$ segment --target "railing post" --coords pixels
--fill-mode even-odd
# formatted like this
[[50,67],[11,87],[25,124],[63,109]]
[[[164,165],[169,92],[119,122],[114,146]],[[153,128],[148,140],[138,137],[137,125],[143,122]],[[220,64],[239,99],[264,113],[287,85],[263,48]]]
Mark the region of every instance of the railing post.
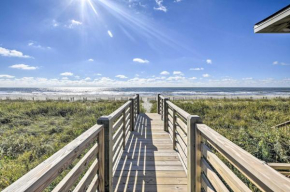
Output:
[[168,106],[167,101],[169,100],[168,98],[164,98],[163,101],[163,113],[164,127],[164,131],[167,131],[168,133]]
[[134,131],[134,99],[132,98],[130,98],[131,103],[130,110],[130,120],[131,126],[130,124],[131,130],[132,131]]
[[172,109],[173,113],[173,123],[172,121],[173,125],[173,150],[177,149],[176,148],[176,110],[174,109]]
[[105,138],[104,140],[104,126],[102,130],[99,134],[98,137],[98,143],[99,149],[98,156],[99,164],[99,168],[98,172],[100,184],[99,185],[99,190],[100,192],[104,192],[105,191],[105,187],[104,172],[105,168],[104,153],[105,153],[104,142]]
[[158,94],[157,99],[157,106],[158,114],[160,114],[160,95],[162,94]]
[[104,174],[105,190],[106,192],[108,191],[112,191],[112,157],[113,159],[112,152],[112,143],[113,145],[112,136],[112,123],[110,120],[110,116],[101,116],[97,121],[98,124],[100,124],[104,125]]
[[125,128],[126,124],[126,115],[125,117],[126,112],[125,114],[126,109],[125,109],[122,114],[123,114],[123,150],[125,150],[126,140],[126,126]]
[[202,121],[200,117],[195,115],[190,115],[187,119],[187,174],[188,182],[187,184],[188,188],[188,192],[194,192],[201,191],[201,138],[200,133],[197,129],[197,125],[198,123],[202,123]]
[[139,94],[135,94],[137,95],[137,113],[139,116],[140,112],[140,95]]

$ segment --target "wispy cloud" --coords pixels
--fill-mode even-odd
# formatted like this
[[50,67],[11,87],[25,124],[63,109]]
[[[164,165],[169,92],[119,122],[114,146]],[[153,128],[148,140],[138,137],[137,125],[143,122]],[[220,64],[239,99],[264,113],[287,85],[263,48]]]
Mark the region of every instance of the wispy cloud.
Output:
[[108,35],[112,38],[113,38],[113,35],[111,31],[109,29],[108,31]]
[[208,74],[203,74],[202,76],[206,78],[211,76]]
[[98,73],[94,75],[101,76],[103,75],[100,73]]
[[5,74],[1,74],[0,77],[0,78],[4,78],[11,79],[15,77],[16,76],[13,76]]
[[173,75],[185,75],[180,71],[175,71],[174,70]]
[[0,48],[0,55],[7,57],[12,57],[27,58],[34,58],[30,56],[29,55],[25,55],[21,52],[16,50],[11,50],[1,47]]
[[73,76],[74,74],[70,72],[65,72],[60,74],[62,76]]
[[9,67],[15,69],[28,70],[35,70],[39,67],[34,66],[30,66],[25,64],[16,64]]
[[134,62],[145,64],[145,63],[149,63],[149,61],[145,59],[138,58],[134,58],[133,61]]
[[163,12],[167,12],[167,8],[163,5],[163,0],[155,0],[156,3],[158,7],[154,7],[154,10],[163,11]]
[[52,26],[54,27],[58,27],[59,25],[59,24],[56,20],[52,20]]
[[28,46],[31,47],[39,49],[48,49],[48,50],[52,48],[48,46],[47,47],[43,46],[42,46],[36,42],[30,42],[29,41]]
[[190,70],[196,71],[200,71],[205,69],[203,68],[190,68]]
[[285,66],[290,65],[290,64],[289,64],[282,62],[275,61],[274,60],[273,65],[280,65]]
[[86,61],[91,62],[95,61],[93,60],[95,59],[89,59]]
[[73,20],[70,20],[68,25],[66,25],[64,26],[71,29],[77,26],[83,25],[82,24],[82,22],[72,19]]
[[207,59],[206,62],[208,64],[212,64],[212,60],[211,59]]
[[167,71],[163,71],[159,74],[162,75],[169,75],[171,74]]
[[248,78],[244,78],[241,80],[253,80],[253,78],[251,77],[246,77]]
[[118,75],[114,77],[116,77],[121,79],[125,79],[129,78],[124,75]]
[[194,80],[198,79],[196,78],[198,77],[192,77],[189,79]]

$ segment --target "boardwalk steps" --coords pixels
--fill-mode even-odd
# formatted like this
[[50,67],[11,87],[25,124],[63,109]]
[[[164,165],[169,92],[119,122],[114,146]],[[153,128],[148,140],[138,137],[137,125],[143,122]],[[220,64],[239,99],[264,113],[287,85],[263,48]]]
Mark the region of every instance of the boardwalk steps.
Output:
[[[224,159],[228,162],[261,191],[290,191],[290,179],[284,176],[290,175],[290,164],[269,163],[269,165],[253,156],[222,136],[206,125],[202,121],[198,116],[189,114],[174,104],[166,97],[158,94],[158,114],[152,113],[140,114],[140,108],[139,95],[136,95],[118,109],[108,116],[104,116],[98,119],[98,124],[94,126],[8,187],[3,192],[42,191],[49,187],[48,191],[149,191],[192,191],[251,191],[245,183],[225,164]],[[50,184],[66,171],[61,180],[53,188]]]

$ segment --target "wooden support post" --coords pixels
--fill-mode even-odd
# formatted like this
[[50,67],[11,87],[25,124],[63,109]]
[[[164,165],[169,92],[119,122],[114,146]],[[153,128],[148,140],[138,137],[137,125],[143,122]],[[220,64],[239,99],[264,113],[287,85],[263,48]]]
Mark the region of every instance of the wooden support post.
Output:
[[157,99],[157,106],[158,114],[160,114],[160,94],[158,94]]
[[130,124],[131,128],[131,131],[134,131],[134,99],[132,98],[130,98],[131,103],[130,110],[130,120],[131,126]]
[[196,136],[197,132],[196,124],[201,123],[202,123],[202,121],[200,117],[195,115],[190,115],[187,119],[187,171],[188,184],[187,182],[188,189],[188,192],[194,192],[201,191],[201,165],[200,167],[201,159],[201,146],[200,141],[201,143],[201,137],[197,135]]
[[126,112],[125,114],[126,109],[125,109],[122,114],[123,116],[123,150],[125,150],[126,140],[126,126],[125,128],[126,124],[126,115],[125,117]]
[[164,131],[167,131],[168,133],[168,106],[167,101],[169,100],[168,98],[164,98],[163,101],[163,113],[164,127]]
[[105,150],[104,145],[104,131],[105,133],[104,127],[100,133],[99,132],[98,139],[98,144],[99,150],[98,154],[99,168],[98,174],[99,176],[99,190],[100,192],[104,192],[105,191],[105,187],[104,172],[105,168],[104,157]]
[[176,148],[176,111],[177,110],[173,109],[173,150],[177,149]]
[[101,116],[97,121],[98,124],[100,124],[104,125],[104,174],[105,190],[106,192],[108,191],[112,191],[112,176],[113,178],[112,172],[113,174],[112,165],[112,160],[113,156],[112,151],[113,144],[112,137],[112,124],[111,117],[107,116]]
[[140,112],[140,95],[139,94],[135,94],[137,95],[137,113],[139,116]]

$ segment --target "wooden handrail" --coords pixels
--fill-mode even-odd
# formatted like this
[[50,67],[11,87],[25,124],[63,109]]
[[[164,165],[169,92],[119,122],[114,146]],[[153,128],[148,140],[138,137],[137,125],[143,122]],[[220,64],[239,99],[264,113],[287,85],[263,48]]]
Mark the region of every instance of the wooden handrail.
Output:
[[140,112],[140,106],[139,108],[140,102],[139,95],[137,94],[127,102],[115,111],[108,116],[103,116],[98,119],[97,123],[104,125],[104,129],[105,139],[104,143],[105,149],[104,157],[105,159],[105,170],[104,174],[105,186],[105,191],[113,191],[112,184],[112,180],[115,170],[117,164],[118,164],[120,157],[122,151],[125,150],[126,143],[129,135],[129,131],[134,131],[135,124],[136,122],[137,116]]
[[197,128],[200,132],[203,138],[205,138],[211,146],[212,146],[221,154],[233,165],[242,173],[252,182],[259,188],[263,191],[290,191],[290,181],[286,178],[270,167],[264,162],[256,158],[249,153],[233,143],[209,127],[204,124],[197,124]]
[[[164,122],[164,130],[169,132],[173,142],[173,149],[177,151],[181,160],[184,164],[188,179],[188,192],[200,191],[202,187],[205,191],[228,191],[228,188],[234,191],[251,191],[223,162],[211,150],[208,146],[210,146],[222,155],[246,177],[262,191],[290,191],[290,180],[275,170],[289,170],[289,164],[269,164],[269,166],[264,162],[256,158],[215,131],[206,125],[202,123],[201,119],[197,116],[193,116],[174,104],[166,98],[159,94],[158,97],[158,108]],[[289,175],[290,173],[286,171],[281,171],[282,174]],[[186,149],[186,153],[184,153],[184,149]]]
[[[102,141],[104,126],[102,125],[95,125],[74,140],[49,158],[30,171],[11,185],[2,191],[5,192],[13,192],[36,191],[42,191],[59,175],[87,148],[98,138],[99,141]],[[84,156],[85,160],[92,159],[99,159],[98,166],[103,170],[103,160],[102,156],[103,150],[103,144],[99,143],[94,147],[98,149],[98,158],[95,157],[95,152],[89,151],[94,157]],[[99,178],[101,178],[100,185],[103,181],[103,173],[99,171]],[[74,179],[74,175],[73,173],[70,179]],[[100,186],[99,189],[100,191],[104,191]]]
[[[74,191],[112,191],[112,179],[114,166],[118,163],[121,151],[125,149],[126,142],[129,136],[129,130],[133,131],[137,117],[140,112],[140,108],[139,95],[136,95],[123,105],[108,116],[103,116],[97,120],[98,124],[94,126],[82,134],[77,138],[26,174],[4,190],[6,192],[42,191],[49,185],[78,157],[83,153],[83,156],[72,169],[58,184],[53,190],[54,192],[61,191],[68,191],[76,184]],[[84,155],[83,152],[89,148],[91,148]],[[85,175],[83,172],[86,170]],[[83,174],[82,178],[79,177]]]

